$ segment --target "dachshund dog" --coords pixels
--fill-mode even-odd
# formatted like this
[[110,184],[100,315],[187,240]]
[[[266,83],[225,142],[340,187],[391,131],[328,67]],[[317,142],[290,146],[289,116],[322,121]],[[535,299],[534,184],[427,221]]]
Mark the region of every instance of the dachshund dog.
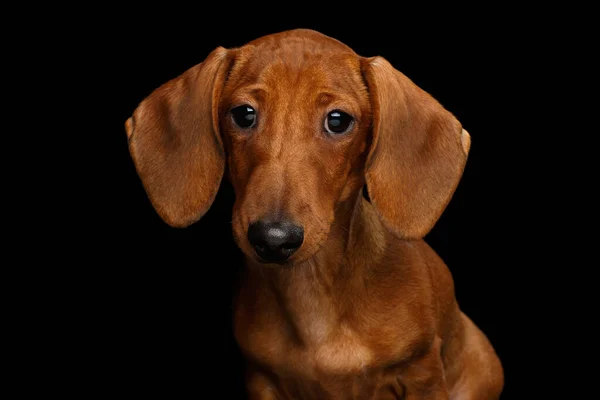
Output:
[[504,384],[502,365],[487,338],[460,309],[455,298],[452,275],[445,264],[423,240],[447,206],[462,175],[472,139],[454,116],[382,57],[364,58],[337,40],[311,30],[299,29],[268,35],[235,49],[215,48],[204,61],[158,88],[142,101],[125,124],[130,153],[148,197],[160,217],[172,227],[186,227],[201,218],[213,202],[223,176],[227,176],[235,192],[232,222],[234,239],[246,257],[247,265],[234,308],[234,335],[247,361],[246,386],[250,399],[423,399],[498,400]]

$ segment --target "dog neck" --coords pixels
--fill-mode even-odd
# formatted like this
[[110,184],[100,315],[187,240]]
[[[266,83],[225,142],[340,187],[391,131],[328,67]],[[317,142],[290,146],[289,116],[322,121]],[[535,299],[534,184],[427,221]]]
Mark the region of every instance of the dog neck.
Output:
[[347,323],[354,321],[353,315],[359,307],[364,309],[366,303],[372,304],[375,299],[367,295],[367,285],[373,283],[386,275],[390,266],[382,262],[391,236],[379,220],[372,205],[360,195],[351,199],[338,207],[327,241],[312,258],[294,265],[272,268],[248,260],[247,278],[248,292],[261,293],[262,298],[268,298],[264,312],[276,312],[281,318],[286,327],[302,345],[317,345],[346,327]]

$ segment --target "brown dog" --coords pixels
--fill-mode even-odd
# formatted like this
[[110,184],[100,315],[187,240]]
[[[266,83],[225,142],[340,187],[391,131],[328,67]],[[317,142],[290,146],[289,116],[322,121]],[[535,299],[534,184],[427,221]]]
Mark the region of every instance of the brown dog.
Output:
[[173,227],[185,227],[200,219],[213,202],[226,167],[236,195],[233,217],[234,238],[247,257],[247,269],[235,308],[235,336],[248,361],[247,386],[251,399],[498,399],[503,387],[503,372],[500,362],[485,335],[458,309],[450,270],[421,238],[431,229],[447,205],[461,177],[471,140],[454,116],[381,57],[363,58],[336,40],[310,30],[293,30],[260,38],[238,49],[217,48],[201,63],[156,90],[140,104],[126,124],[130,152],[150,200],[161,217]]

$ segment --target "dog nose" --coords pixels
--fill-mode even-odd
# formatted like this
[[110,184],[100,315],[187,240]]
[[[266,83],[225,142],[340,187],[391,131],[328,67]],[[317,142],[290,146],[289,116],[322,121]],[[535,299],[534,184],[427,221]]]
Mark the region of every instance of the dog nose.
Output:
[[273,222],[258,221],[250,225],[248,231],[248,240],[258,255],[266,262],[283,262],[293,254],[303,243],[304,233],[303,227],[297,225],[289,221]]

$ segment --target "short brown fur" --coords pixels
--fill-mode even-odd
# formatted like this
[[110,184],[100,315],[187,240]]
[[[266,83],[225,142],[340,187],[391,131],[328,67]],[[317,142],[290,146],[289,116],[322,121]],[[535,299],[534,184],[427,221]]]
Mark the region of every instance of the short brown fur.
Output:
[[[247,384],[250,399],[436,399],[487,400],[498,399],[503,388],[503,367],[486,337],[459,308],[454,295],[453,279],[446,265],[422,239],[441,215],[459,182],[470,146],[470,137],[454,116],[381,57],[363,58],[338,41],[313,31],[300,29],[266,36],[237,49],[216,48],[204,61],[160,88],[143,101],[126,124],[131,154],[148,195],[160,216],[172,226],[184,227],[199,219],[210,206],[226,169],[236,194],[233,216],[233,235],[248,260],[244,280],[235,302],[235,336],[248,361]],[[247,240],[248,226],[256,220],[288,218],[304,226],[304,244],[282,265],[261,263]],[[323,130],[324,117],[335,108],[351,114],[356,120],[350,132],[335,138]],[[251,130],[241,130],[232,121],[230,109],[247,103],[257,111],[257,125]],[[371,201],[361,194],[365,184]]]

